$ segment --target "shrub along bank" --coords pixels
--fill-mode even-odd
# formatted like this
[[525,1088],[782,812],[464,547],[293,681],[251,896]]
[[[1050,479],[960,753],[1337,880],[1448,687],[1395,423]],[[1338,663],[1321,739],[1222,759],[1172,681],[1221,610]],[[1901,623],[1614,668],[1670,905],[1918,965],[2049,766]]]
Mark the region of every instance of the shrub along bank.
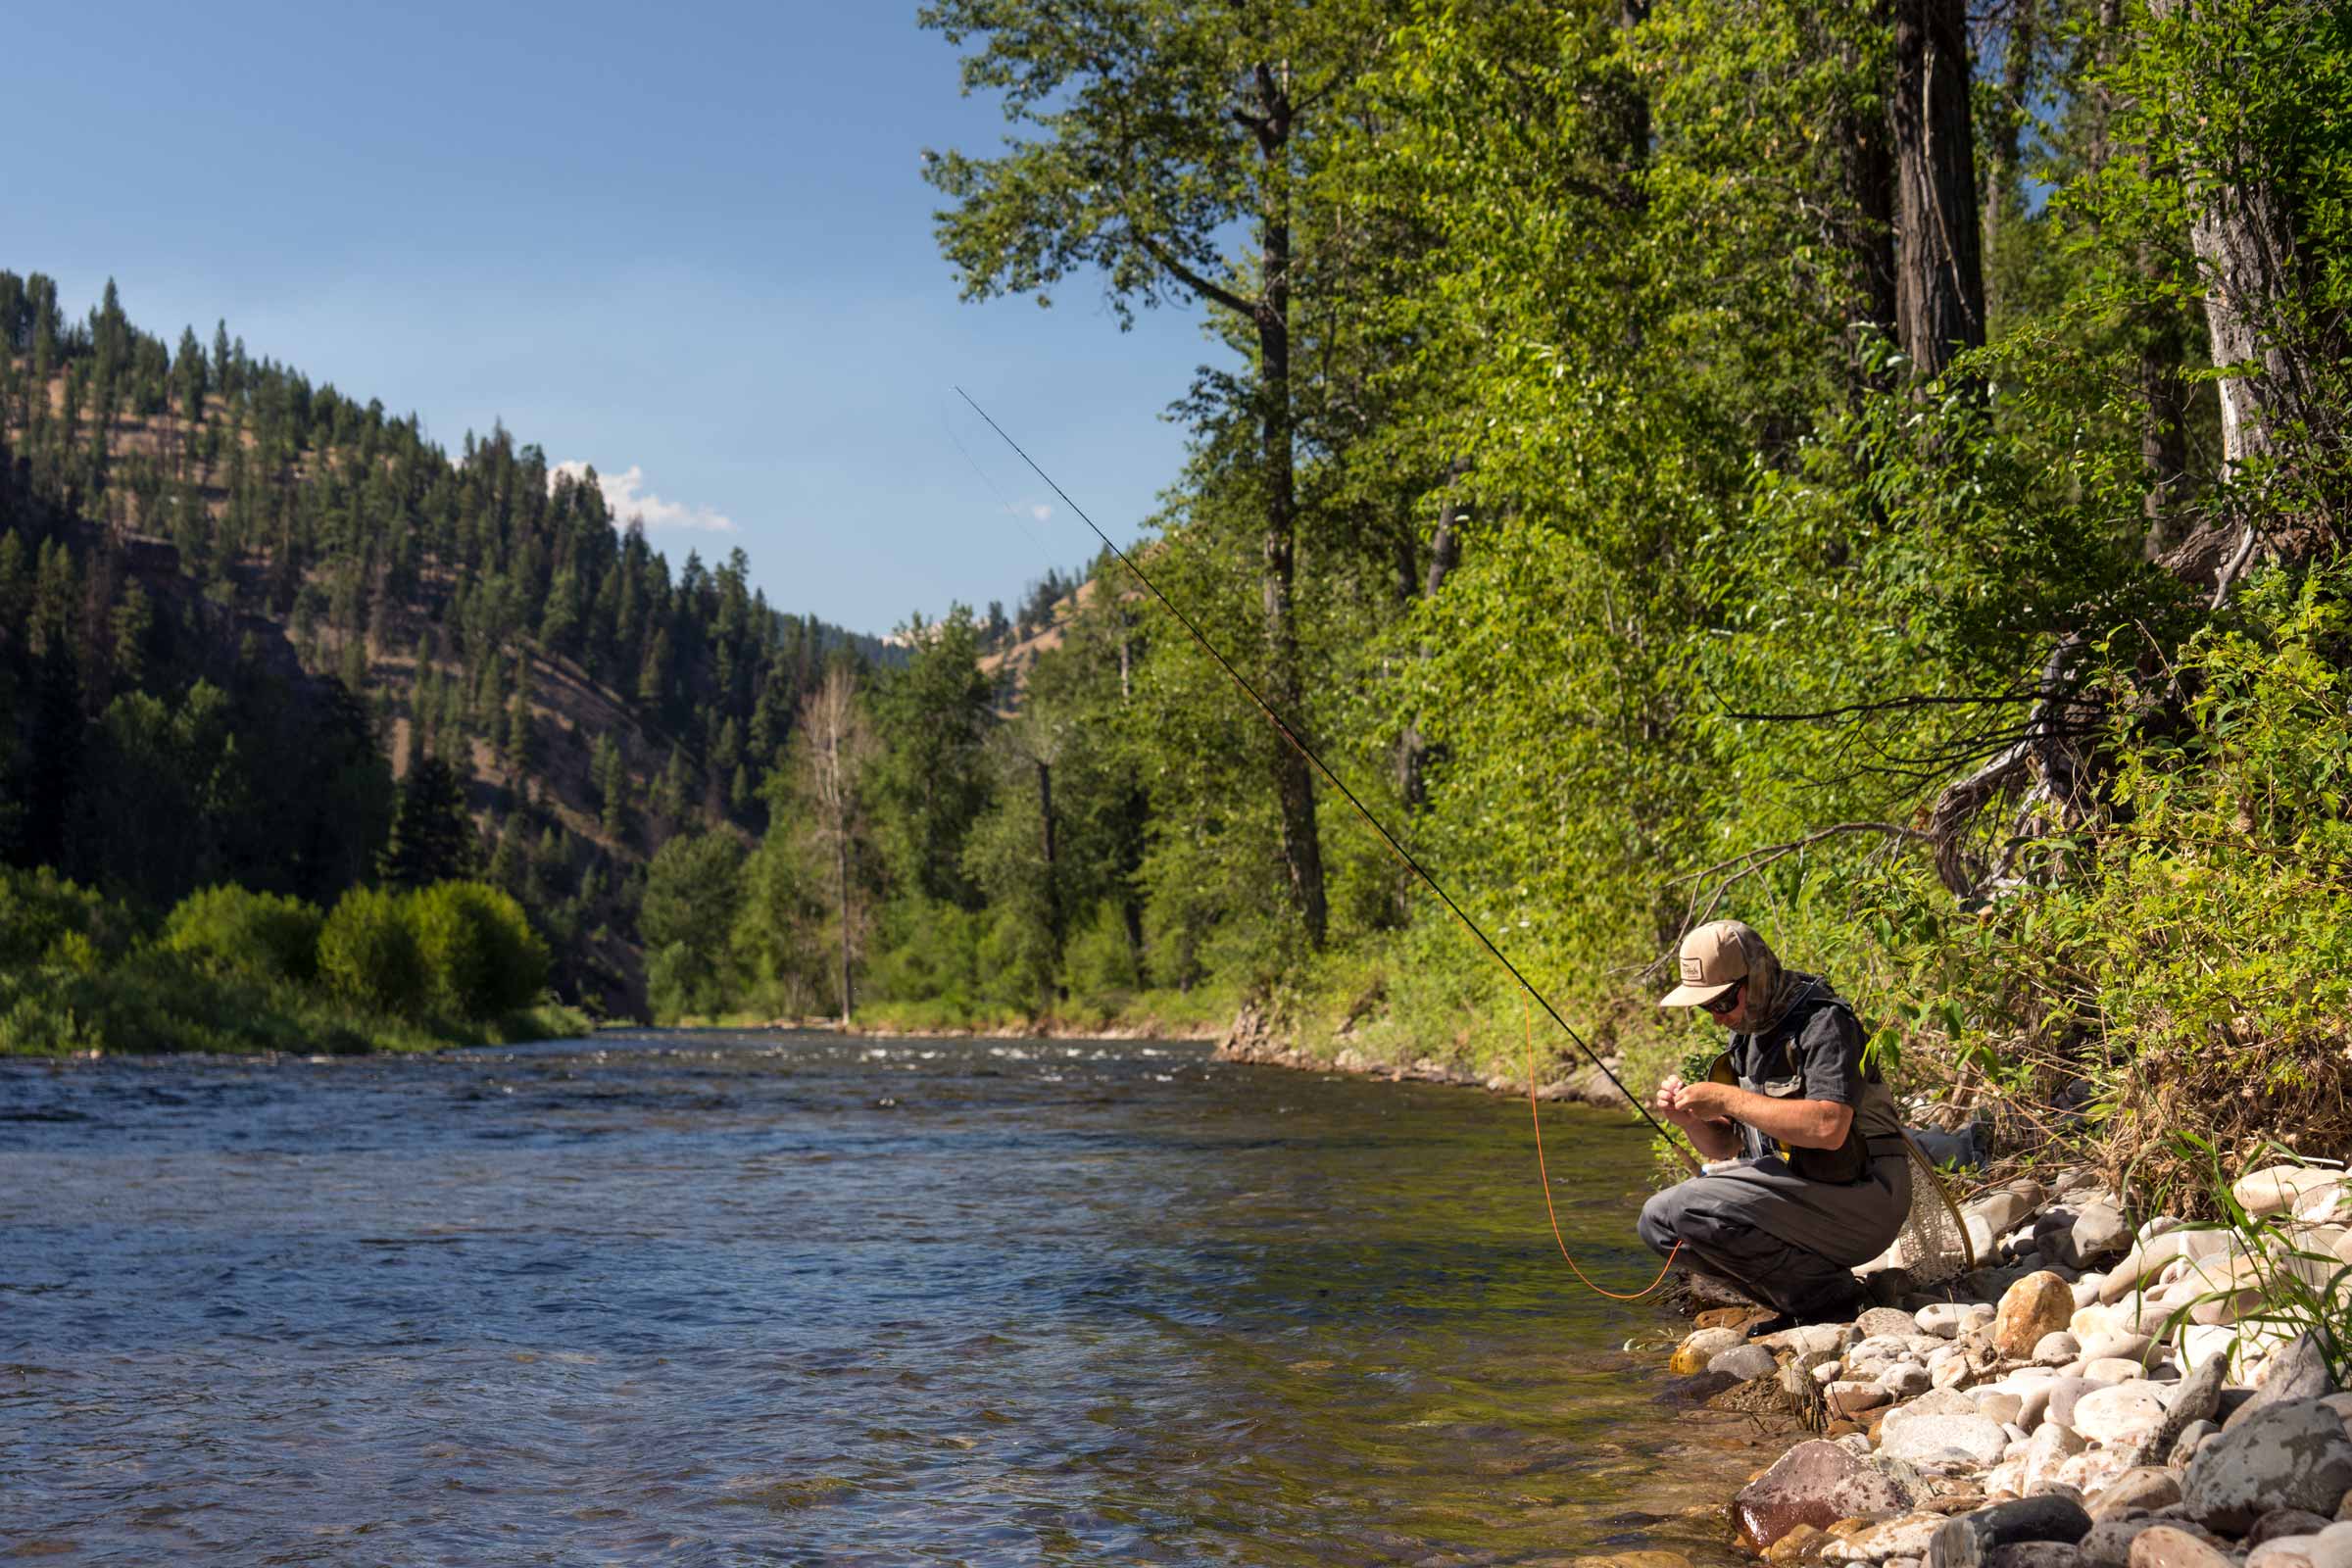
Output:
[[190,895],[152,929],[131,908],[43,870],[0,870],[0,1054],[281,1051],[302,1054],[401,1050],[579,1035],[590,1026],[584,1015],[546,999],[549,953],[510,895],[475,882],[446,882],[416,890],[353,889],[326,911],[299,900],[223,885]]

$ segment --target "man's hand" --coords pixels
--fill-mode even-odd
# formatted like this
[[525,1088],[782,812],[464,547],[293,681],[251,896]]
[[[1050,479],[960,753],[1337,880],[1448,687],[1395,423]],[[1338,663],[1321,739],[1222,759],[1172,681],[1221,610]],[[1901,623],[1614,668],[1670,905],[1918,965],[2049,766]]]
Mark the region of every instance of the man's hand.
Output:
[[1661,1081],[1654,1099],[1655,1109],[1688,1132],[1697,1123],[1720,1120],[1725,1116],[1720,1086],[1709,1083],[1688,1084],[1676,1073]]
[[1726,1086],[1712,1082],[1682,1084],[1677,1079],[1669,1079],[1677,1084],[1674,1108],[1678,1118],[1686,1124],[1701,1121],[1711,1122],[1729,1119],[1732,1114],[1731,1096]]
[[1738,1151],[1738,1139],[1718,1108],[1722,1102],[1722,1086],[1709,1083],[1686,1084],[1678,1074],[1668,1076],[1659,1086],[1654,1099],[1655,1109],[1682,1130],[1704,1159],[1727,1158]]

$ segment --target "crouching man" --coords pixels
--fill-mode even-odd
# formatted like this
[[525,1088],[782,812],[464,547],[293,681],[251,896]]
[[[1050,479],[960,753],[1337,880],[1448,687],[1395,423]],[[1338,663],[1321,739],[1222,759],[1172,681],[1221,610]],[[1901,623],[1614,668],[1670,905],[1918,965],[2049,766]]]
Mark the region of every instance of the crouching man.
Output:
[[1863,1032],[1849,1006],[1819,977],[1785,970],[1758,934],[1742,922],[1723,921],[1696,928],[1680,947],[1681,982],[1660,1005],[1700,1008],[1730,1032],[1729,1048],[1705,1083],[1670,1077],[1656,1091],[1656,1109],[1688,1134],[1707,1171],[1652,1197],[1639,1219],[1642,1240],[1664,1255],[1680,1243],[1684,1262],[1720,1277],[1781,1315],[1769,1328],[1852,1317],[1860,1295],[1852,1270],[1890,1246],[1908,1213],[1911,1176],[1896,1106],[1874,1067],[1865,1067]]

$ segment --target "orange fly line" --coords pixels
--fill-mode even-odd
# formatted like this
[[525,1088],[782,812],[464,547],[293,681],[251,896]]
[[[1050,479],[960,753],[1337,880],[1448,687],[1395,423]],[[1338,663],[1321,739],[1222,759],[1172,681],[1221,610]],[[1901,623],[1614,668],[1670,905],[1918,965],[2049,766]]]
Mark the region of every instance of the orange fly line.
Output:
[[1537,1082],[1537,1066],[1532,1018],[1532,1005],[1523,992],[1522,1002],[1527,1043],[1527,1083],[1539,1175],[1550,1229],[1563,1260],[1579,1281],[1595,1294],[1614,1300],[1637,1301],[1658,1291],[1685,1244],[1678,1238],[1656,1276],[1646,1287],[1629,1295],[1616,1293],[1599,1286],[1584,1273],[1567,1248],[1558,1222],[1544,1158]]

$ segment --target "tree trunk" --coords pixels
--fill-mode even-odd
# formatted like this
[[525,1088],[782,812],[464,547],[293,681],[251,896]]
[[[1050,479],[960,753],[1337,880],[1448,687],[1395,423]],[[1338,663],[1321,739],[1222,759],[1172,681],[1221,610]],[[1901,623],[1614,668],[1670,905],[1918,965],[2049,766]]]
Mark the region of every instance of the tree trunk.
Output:
[[[1266,697],[1285,724],[1302,723],[1298,646],[1293,609],[1297,511],[1290,359],[1290,240],[1288,152],[1291,107],[1273,67],[1260,64],[1256,73],[1264,116],[1258,134],[1265,170],[1261,218],[1261,290],[1254,317],[1261,357],[1261,456],[1266,493],[1263,598],[1267,657]],[[1295,904],[1299,910],[1311,949],[1321,950],[1327,932],[1327,906],[1311,775],[1306,759],[1287,741],[1274,752],[1274,779],[1279,804],[1282,851]]]
[[839,739],[837,735],[828,740],[831,766],[836,782],[834,808],[834,834],[836,841],[837,901],[840,924],[839,966],[842,1026],[846,1029],[851,1026],[853,1009],[852,967],[852,913],[850,898],[849,854],[849,830],[846,806],[846,781],[841,776],[842,760],[839,751]]
[[[2239,479],[2248,464],[2279,456],[2278,431],[2310,415],[2308,389],[2295,349],[2290,315],[2296,284],[2288,200],[2263,169],[2250,167],[2243,148],[2207,148],[2205,166],[2179,172],[2202,199],[2192,212],[2189,236],[2199,270],[2212,365],[2227,372],[2217,383],[2223,441],[2222,481]],[[2163,559],[2165,564],[2191,581],[2212,583],[2218,609],[2260,542],[2256,511],[2241,523],[2226,518],[2207,523]],[[2195,0],[2152,0],[2151,11],[2161,19],[2195,10]]]
[[1984,292],[1970,98],[1970,72],[1965,0],[1894,0],[1895,79],[1890,111],[1896,192],[1896,317],[1899,341],[1920,380],[1939,376],[1958,352],[1984,343]]

